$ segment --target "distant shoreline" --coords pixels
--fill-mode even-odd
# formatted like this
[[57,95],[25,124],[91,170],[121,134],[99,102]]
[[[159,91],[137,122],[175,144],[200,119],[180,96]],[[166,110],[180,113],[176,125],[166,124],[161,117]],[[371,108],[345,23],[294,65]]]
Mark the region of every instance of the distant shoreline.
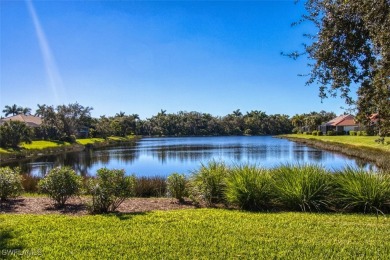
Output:
[[365,160],[374,164],[379,168],[385,170],[390,170],[390,152],[382,149],[374,148],[361,145],[353,145],[346,143],[325,140],[321,140],[319,136],[315,138],[310,136],[306,137],[306,136],[299,137],[296,135],[280,135],[275,137],[289,140],[291,141],[300,143],[317,148],[334,152],[337,152],[349,156]]
[[[50,147],[38,149],[22,149],[18,151],[9,152],[5,153],[0,153],[0,167],[3,164],[10,163],[32,159],[44,156],[61,154],[73,152],[78,152],[83,151],[87,149],[93,149],[114,146],[121,144],[128,144],[133,143],[142,137],[136,136],[132,138],[101,139],[103,141],[96,141],[88,142],[84,144],[80,143],[68,144],[70,143],[65,143],[56,147]],[[90,140],[88,139],[79,139],[82,140]]]

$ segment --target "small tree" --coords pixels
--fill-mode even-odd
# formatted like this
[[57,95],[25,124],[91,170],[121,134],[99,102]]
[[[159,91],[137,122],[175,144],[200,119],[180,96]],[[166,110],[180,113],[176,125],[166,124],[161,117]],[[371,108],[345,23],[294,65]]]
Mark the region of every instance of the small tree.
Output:
[[184,201],[184,197],[188,195],[187,189],[186,186],[187,181],[185,175],[183,174],[173,173],[172,175],[168,176],[167,181],[167,186],[169,194],[175,198],[179,200],[179,202],[183,202]]
[[57,207],[64,207],[66,202],[69,198],[78,194],[81,188],[82,182],[82,178],[75,173],[75,171],[68,167],[58,167],[51,170],[47,176],[38,183],[39,188],[43,193],[48,194],[49,197],[54,200]]
[[3,147],[11,147],[15,148],[23,141],[29,143],[31,143],[32,132],[31,130],[25,123],[17,121],[9,121],[11,122],[6,122],[2,125],[0,127],[0,146]]
[[90,184],[90,192],[93,198],[92,202],[91,211],[95,213],[105,213],[115,211],[125,199],[130,197],[134,195],[135,180],[135,176],[125,176],[125,171],[123,170],[114,169],[110,170],[106,168],[102,168],[97,171],[97,176],[95,179],[91,179]]
[[3,167],[5,168],[0,168],[0,201],[5,201],[9,198],[15,197],[19,195],[23,189],[21,183],[22,179],[19,168],[13,169],[12,169],[8,167]]

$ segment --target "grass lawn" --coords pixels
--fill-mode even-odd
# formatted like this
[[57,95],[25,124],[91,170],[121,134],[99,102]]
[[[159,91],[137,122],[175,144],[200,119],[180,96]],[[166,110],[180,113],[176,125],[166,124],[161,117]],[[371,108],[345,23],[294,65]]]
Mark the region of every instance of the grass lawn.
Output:
[[[288,137],[307,139],[310,139],[319,140],[327,142],[334,142],[351,145],[356,146],[374,148],[386,151],[390,151],[390,145],[385,145],[377,143],[374,141],[379,138],[376,136],[351,136],[347,135],[341,136],[315,136],[311,135],[295,134],[292,134],[284,136]],[[389,141],[389,137],[385,140]]]
[[133,135],[129,135],[125,137],[114,136],[108,137],[108,139],[118,141],[128,141],[133,139],[137,136]]
[[38,149],[53,148],[62,146],[66,145],[70,145],[71,144],[67,142],[55,141],[46,141],[40,140],[42,141],[34,141],[30,144],[22,143],[21,146],[22,147],[26,149]]
[[136,214],[75,216],[55,215],[24,215],[6,214],[0,215],[0,230],[1,234],[0,247],[3,258],[14,252],[27,255],[31,259],[106,259],[184,259],[233,259],[237,258],[248,259],[360,259],[387,259],[390,254],[390,219],[368,215],[313,214],[309,213],[254,213],[217,209],[192,209],[188,210],[158,211]]
[[76,142],[82,145],[92,144],[95,143],[102,142],[106,141],[102,138],[86,138],[84,139],[79,139],[75,140],[78,141]]
[[8,149],[0,148],[0,153],[9,154],[7,153],[11,153],[14,151],[12,149]]

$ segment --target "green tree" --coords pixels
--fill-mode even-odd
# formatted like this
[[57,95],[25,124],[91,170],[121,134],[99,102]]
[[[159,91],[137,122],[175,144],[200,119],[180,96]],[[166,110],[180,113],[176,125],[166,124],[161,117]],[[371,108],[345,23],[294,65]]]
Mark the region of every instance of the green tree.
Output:
[[25,107],[20,111],[20,114],[26,115],[30,115],[31,113],[31,108]]
[[[308,13],[303,20],[308,20],[314,23],[318,32],[316,35],[308,35],[310,43],[305,45],[305,52],[309,59],[313,61],[311,65],[310,77],[307,83],[319,85],[321,98],[339,95],[344,98],[347,104],[355,104],[358,110],[357,119],[366,125],[370,124],[369,116],[373,113],[377,113],[379,118],[378,125],[380,135],[384,136],[390,132],[390,8],[390,0],[355,1],[349,0],[307,0],[306,9]],[[357,100],[352,99],[351,90],[357,87]],[[296,52],[289,56],[297,57]]]
[[36,109],[35,116],[37,116],[42,117],[45,113],[47,107],[44,103],[43,105],[37,104],[38,108]]
[[3,147],[8,147],[17,148],[20,143],[20,142],[25,141],[23,142],[31,143],[32,133],[31,128],[27,126],[24,122],[14,121],[10,121],[8,122],[4,122],[0,127],[0,146]]
[[15,104],[11,106],[6,105],[2,112],[6,114],[5,115],[6,117],[10,115],[14,115],[12,116],[22,113],[23,109],[22,107],[18,106]]
[[89,107],[85,107],[77,103],[67,105],[60,105],[55,108],[52,106],[46,106],[44,105],[40,107],[38,106],[40,110],[39,112],[43,118],[43,128],[50,129],[51,133],[52,132],[57,134],[54,136],[50,136],[51,139],[59,139],[67,141],[73,141],[75,135],[84,127],[90,127],[92,123],[92,119],[90,113],[93,108]]

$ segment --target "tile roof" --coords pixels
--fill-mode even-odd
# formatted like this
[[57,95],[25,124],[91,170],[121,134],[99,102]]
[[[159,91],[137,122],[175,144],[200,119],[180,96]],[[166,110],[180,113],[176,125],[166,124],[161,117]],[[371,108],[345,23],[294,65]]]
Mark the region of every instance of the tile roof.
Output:
[[26,123],[29,126],[33,127],[37,127],[41,125],[42,123],[42,118],[30,115],[27,115],[19,114],[17,115],[1,119],[0,121],[2,122],[13,121],[17,121]]
[[355,121],[354,116],[350,115],[343,115],[339,116],[326,123],[326,125],[337,126],[353,126],[357,125]]

